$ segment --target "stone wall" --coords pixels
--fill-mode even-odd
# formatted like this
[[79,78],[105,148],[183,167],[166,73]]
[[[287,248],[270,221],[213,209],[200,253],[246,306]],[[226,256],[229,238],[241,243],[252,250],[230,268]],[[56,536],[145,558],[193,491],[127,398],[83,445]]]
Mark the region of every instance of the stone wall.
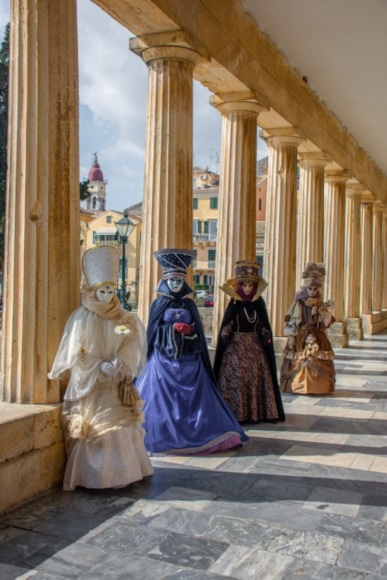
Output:
[[63,437],[60,418],[61,405],[28,405],[4,403],[0,403],[0,513],[3,513],[29,500],[40,493],[62,481],[65,459]]

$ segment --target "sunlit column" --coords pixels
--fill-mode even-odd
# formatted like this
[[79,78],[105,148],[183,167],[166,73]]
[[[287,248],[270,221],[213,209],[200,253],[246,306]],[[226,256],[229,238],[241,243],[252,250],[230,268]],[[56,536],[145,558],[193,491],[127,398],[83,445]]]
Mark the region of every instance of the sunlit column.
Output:
[[347,322],[347,330],[349,337],[358,340],[363,338],[362,325],[360,315],[360,279],[361,245],[360,212],[360,202],[361,196],[364,191],[364,186],[354,180],[349,180],[346,185],[346,207],[345,230],[346,234],[345,255],[345,267],[344,302],[345,314]]
[[372,288],[372,310],[379,313],[382,309],[383,299],[383,249],[382,245],[383,239],[382,224],[383,226],[383,213],[384,209],[381,201],[377,201],[373,206],[373,265]]
[[9,115],[7,201],[5,272],[5,305],[3,318],[1,375],[3,401],[29,403],[59,402],[60,386],[59,381],[49,381],[47,375],[57,350],[67,316],[79,305],[80,235],[79,202],[77,29],[75,0],[52,0],[44,2],[32,2],[25,0],[11,0],[11,42]]
[[257,122],[258,114],[264,109],[255,101],[233,101],[231,96],[229,101],[227,95],[216,95],[211,101],[222,115],[222,132],[219,198],[219,212],[217,234],[217,257],[215,267],[215,294],[212,342],[216,344],[219,329],[226,305],[229,298],[216,288],[234,275],[234,263],[240,259],[255,260],[256,252],[256,162],[257,136]]
[[332,299],[334,303],[334,307],[330,309],[336,318],[336,322],[333,326],[332,331],[334,335],[334,346],[345,347],[348,343],[348,336],[346,332],[346,325],[344,322],[344,281],[345,263],[344,259],[345,247],[345,185],[348,179],[343,170],[327,170],[325,173],[325,184],[324,223],[324,262],[326,266],[326,275],[324,287],[324,294],[326,299]]
[[369,192],[364,192],[361,197],[361,259],[360,282],[360,313],[368,315],[372,314],[373,307],[372,302],[372,289],[373,267],[373,206],[374,196]]
[[296,279],[300,280],[306,265],[309,261],[323,262],[324,255],[324,169],[328,161],[325,155],[321,152],[299,153],[300,181],[298,204],[298,215],[297,236]]
[[383,223],[382,228],[383,246],[382,244],[383,250],[383,272],[382,289],[383,293],[382,298],[382,308],[387,310],[387,208],[384,206],[383,213]]
[[283,130],[279,129],[270,131],[270,136],[267,140],[269,151],[269,158],[267,194],[265,239],[264,252],[264,276],[269,284],[265,296],[274,336],[279,337],[283,336],[284,317],[290,305],[293,301],[296,287],[296,262],[296,228],[297,206],[297,149],[302,139],[293,128]]
[[143,322],[147,323],[150,306],[156,296],[155,290],[162,273],[153,256],[154,251],[169,247],[193,249],[192,171],[193,151],[193,68],[200,60],[198,53],[188,47],[176,45],[183,33],[159,34],[131,39],[130,48],[142,57],[149,68],[145,168],[142,235],[140,252],[139,295],[139,315]]

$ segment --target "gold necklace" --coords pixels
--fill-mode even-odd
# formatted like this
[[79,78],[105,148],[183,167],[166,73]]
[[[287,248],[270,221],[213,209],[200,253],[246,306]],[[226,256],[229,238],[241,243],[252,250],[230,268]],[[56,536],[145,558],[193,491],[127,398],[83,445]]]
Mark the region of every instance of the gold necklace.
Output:
[[254,324],[256,322],[257,318],[257,311],[254,310],[254,313],[252,318],[250,318],[247,311],[245,307],[243,309],[247,320],[249,323]]

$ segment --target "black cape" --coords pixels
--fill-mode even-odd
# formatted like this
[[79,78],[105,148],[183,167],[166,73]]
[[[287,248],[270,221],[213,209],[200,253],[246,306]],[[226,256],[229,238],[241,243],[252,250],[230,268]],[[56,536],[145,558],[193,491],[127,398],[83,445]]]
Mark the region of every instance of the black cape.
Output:
[[[151,307],[147,329],[147,357],[149,358],[155,348],[160,351],[163,355],[169,357],[176,356],[176,342],[183,338],[176,332],[172,338],[171,331],[171,324],[165,325],[163,320],[165,311],[170,308],[184,308],[190,312],[192,319],[191,324],[195,324],[195,329],[196,339],[185,342],[189,349],[187,352],[193,352],[200,353],[203,363],[207,372],[215,383],[215,379],[208,351],[207,343],[204,332],[198,309],[193,299],[188,297],[192,290],[185,281],[179,293],[172,293],[169,288],[165,280],[161,280],[156,291],[159,295],[153,302]],[[165,326],[165,332],[162,330]]]

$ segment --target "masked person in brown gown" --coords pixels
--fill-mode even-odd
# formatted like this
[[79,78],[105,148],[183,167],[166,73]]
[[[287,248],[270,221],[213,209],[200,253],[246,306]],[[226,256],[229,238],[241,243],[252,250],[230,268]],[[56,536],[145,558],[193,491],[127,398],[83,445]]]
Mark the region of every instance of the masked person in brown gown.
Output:
[[229,407],[239,422],[284,421],[285,417],[278,383],[271,328],[262,294],[267,284],[259,275],[259,266],[257,262],[244,260],[236,263],[235,267],[236,277],[226,281],[221,289],[232,298],[225,311],[217,343],[215,358],[214,369],[218,382],[218,387]]
[[335,320],[322,298],[322,286],[324,281],[325,271],[324,263],[309,262],[302,276],[302,289],[295,295],[295,300],[289,309],[285,319],[285,334],[288,338],[281,367],[280,386],[283,392],[305,395],[319,395],[331,393],[335,388],[335,371],[333,362],[334,354],[329,340],[326,334],[326,330]]

